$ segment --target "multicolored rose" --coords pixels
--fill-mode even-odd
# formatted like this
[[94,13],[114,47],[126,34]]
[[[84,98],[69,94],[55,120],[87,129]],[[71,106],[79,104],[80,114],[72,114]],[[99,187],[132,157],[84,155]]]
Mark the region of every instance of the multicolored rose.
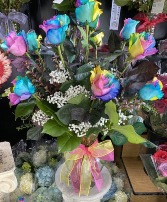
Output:
[[108,101],[115,98],[118,94],[120,89],[120,85],[118,81],[113,74],[106,70],[102,70],[98,65],[97,68],[96,66],[92,72],[91,70],[91,78],[90,76],[91,88],[92,92],[95,97],[104,101]]
[[99,33],[93,37],[90,38],[90,39],[95,45],[100,46],[102,45],[102,38],[104,37],[104,33],[102,32]]
[[28,50],[31,51],[35,51],[39,49],[40,47],[40,41],[42,38],[42,37],[40,34],[38,37],[34,30],[32,30],[28,32],[26,38],[27,38],[27,42]]
[[164,95],[164,93],[162,91],[163,86],[162,82],[155,77],[152,81],[146,83],[139,91],[139,95],[141,99],[146,100],[156,100],[161,99]]
[[153,55],[153,54],[157,53],[158,50],[155,47],[155,45],[156,43],[154,38],[151,34],[144,32],[140,33],[134,33],[130,35],[129,44],[129,50],[130,56],[132,59],[139,60],[145,58],[147,56]]
[[101,3],[97,1],[91,0],[78,0],[76,3],[77,8],[75,10],[76,17],[79,22],[82,23],[88,23],[90,27],[96,28],[98,23],[99,17],[102,13],[102,11],[103,10],[99,9],[99,5],[101,5]]
[[153,156],[152,156],[157,166],[157,169],[163,177],[167,177],[167,151],[163,150],[159,150],[155,153],[154,154]]
[[31,95],[35,93],[35,88],[27,76],[25,77],[17,76],[15,80],[12,82],[14,86],[13,88],[13,92],[9,94],[10,103],[11,105],[15,105],[19,103],[19,102],[27,99],[31,97]]
[[140,21],[133,20],[130,18],[126,19],[124,21],[124,26],[120,32],[120,37],[125,40],[128,40],[129,39],[131,34],[136,32],[136,27],[139,22]]
[[2,49],[16,56],[22,56],[26,53],[27,49],[26,39],[26,35],[24,31],[19,32],[18,35],[16,32],[12,31],[13,32],[10,32],[7,36],[5,41],[0,45]]
[[158,150],[155,154],[154,152],[153,158],[156,162],[158,165],[162,163],[167,163],[167,152],[162,150]]
[[66,36],[66,32],[68,28],[68,26],[70,22],[70,18],[65,14],[63,15],[59,15],[55,16],[50,19],[43,22],[43,25],[38,26],[43,29],[46,33],[46,36],[49,43],[57,45],[61,44],[65,40]]

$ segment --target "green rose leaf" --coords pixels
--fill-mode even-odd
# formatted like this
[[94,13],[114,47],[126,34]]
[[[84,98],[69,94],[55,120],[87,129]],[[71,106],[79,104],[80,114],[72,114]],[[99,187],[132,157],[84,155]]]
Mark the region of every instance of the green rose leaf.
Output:
[[66,104],[66,105],[59,109],[56,113],[56,114],[59,119],[63,124],[68,125],[71,121],[71,110],[76,107],[74,107],[74,106],[70,104]]
[[59,4],[54,3],[52,7],[52,8],[57,10],[60,11],[66,12],[67,11],[73,11],[74,9],[74,0],[64,0]]
[[120,146],[124,144],[128,141],[126,137],[120,133],[116,131],[113,132],[109,135],[113,143],[114,144],[118,146]]
[[36,104],[40,110],[41,110],[47,115],[54,118],[57,123],[58,124],[63,127],[64,126],[59,120],[55,113],[56,110],[54,105],[49,103],[50,102],[48,102],[44,100],[41,101],[41,100],[36,99]]
[[65,93],[65,91],[67,91],[71,85],[72,86],[74,83],[74,81],[72,80],[68,81],[66,81],[61,85],[60,90],[61,92]]
[[32,113],[34,109],[35,105],[35,104],[34,100],[29,101],[23,102],[17,105],[15,112],[15,120],[19,117],[23,117],[28,115]]
[[41,100],[36,100],[36,104],[40,110],[42,110],[46,115],[51,116],[54,114],[54,110],[53,105],[48,102],[44,100],[40,101]]
[[69,104],[73,104],[77,105],[81,103],[82,101],[89,102],[89,98],[85,96],[86,95],[82,93],[72,98],[68,101]]
[[143,118],[140,116],[133,116],[132,118],[128,120],[128,124],[132,125],[137,122],[142,122],[143,124]]
[[38,126],[31,128],[27,131],[27,139],[34,140],[40,140],[43,135],[42,132],[42,127]]
[[137,134],[134,129],[132,125],[127,125],[123,126],[117,125],[113,125],[112,130],[116,131],[120,133],[126,137],[130,143],[139,144],[145,142],[146,142],[146,140]]
[[87,38],[86,33],[86,31],[82,28],[84,27],[77,26],[81,33],[81,37],[82,36],[84,41],[86,41]]
[[116,110],[116,106],[114,102],[113,101],[109,101],[109,102],[105,104],[105,115],[106,113],[109,117],[109,119],[113,124],[117,124],[118,122],[118,114]]
[[130,0],[116,0],[114,1],[116,5],[117,4],[119,6],[124,6],[128,4]]
[[58,152],[61,152],[70,151],[76,148],[80,145],[81,141],[81,138],[74,136],[76,135],[71,135],[71,136],[66,133],[65,134],[59,137],[58,138]]
[[57,137],[63,135],[66,131],[67,133],[67,128],[64,127],[59,125],[58,124],[54,119],[51,119],[49,120],[44,124],[42,133],[45,133],[53,137]]
[[158,146],[153,143],[147,140],[147,141],[141,144],[148,148],[156,148]]
[[64,50],[67,57],[69,63],[71,63],[75,60],[76,56],[76,52],[73,44],[70,40],[66,38],[66,39],[63,44],[64,46]]
[[140,122],[137,122],[133,124],[133,126],[137,134],[140,135],[146,131],[146,127],[145,127],[144,123]]
[[80,66],[77,70],[75,77],[75,78],[77,81],[81,81],[88,77],[90,77],[91,72],[89,71],[91,71],[93,66],[92,65],[88,63],[89,64],[86,64],[82,66]]

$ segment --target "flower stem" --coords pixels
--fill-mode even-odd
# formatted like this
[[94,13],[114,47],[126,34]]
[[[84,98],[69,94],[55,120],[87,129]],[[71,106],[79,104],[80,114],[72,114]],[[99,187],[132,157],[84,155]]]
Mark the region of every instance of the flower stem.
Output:
[[96,54],[98,54],[97,50],[97,46],[95,46],[95,58],[96,60],[98,55]]
[[65,69],[66,66],[65,65],[64,59],[62,54],[61,47],[62,46],[58,45],[58,53]]
[[122,44],[121,50],[124,51],[125,45],[126,45],[126,41],[125,40]]
[[43,66],[44,67],[45,67],[45,63],[44,63],[43,59],[40,54],[39,51],[35,51],[35,52],[38,56]]
[[123,74],[124,74],[128,67],[131,63],[133,61],[130,60],[127,64],[124,69],[121,73],[119,77],[120,79]]
[[87,41],[86,52],[85,58],[86,64],[88,62],[89,50],[89,26],[87,23],[86,28],[86,43]]

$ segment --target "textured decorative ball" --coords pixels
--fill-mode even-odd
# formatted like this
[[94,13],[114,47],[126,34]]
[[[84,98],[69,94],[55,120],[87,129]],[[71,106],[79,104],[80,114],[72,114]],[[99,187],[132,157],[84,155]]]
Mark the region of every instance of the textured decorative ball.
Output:
[[33,181],[33,175],[30,173],[26,173],[26,174],[22,176],[20,181],[20,185],[19,187],[21,192],[25,194],[29,194],[28,195],[32,194],[35,188],[35,185]]
[[41,187],[36,190],[32,195],[32,201],[37,202],[61,202],[63,201],[62,194],[59,189],[58,190],[55,186],[53,187],[48,187],[50,188],[45,187]]
[[114,177],[113,180],[114,178],[114,182],[117,188],[117,190],[123,190],[124,184],[123,178],[122,180],[120,177]]
[[35,167],[39,167],[44,165],[47,161],[47,151],[42,149],[34,153],[33,158],[33,164]]
[[118,190],[115,194],[115,202],[127,202],[128,201],[128,197],[125,192],[119,191]]
[[24,162],[22,166],[23,171],[26,172],[31,172],[31,166],[28,162]]
[[38,185],[43,187],[47,187],[51,186],[55,179],[55,173],[53,169],[48,166],[44,166],[46,167],[42,167],[38,168],[35,175],[38,181]]
[[114,197],[114,195],[117,190],[117,188],[114,182],[113,182],[109,190],[103,197],[101,201],[102,202],[104,202],[110,199],[113,199]]

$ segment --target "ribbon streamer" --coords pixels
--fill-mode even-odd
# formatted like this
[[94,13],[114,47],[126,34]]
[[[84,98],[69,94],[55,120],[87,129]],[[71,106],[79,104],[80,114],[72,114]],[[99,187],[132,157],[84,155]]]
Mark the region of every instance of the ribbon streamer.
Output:
[[65,153],[65,158],[66,160],[62,167],[62,169],[60,175],[60,180],[65,183],[69,186],[69,177],[70,179],[75,192],[79,191],[79,195],[88,195],[90,189],[92,178],[93,177],[96,186],[98,191],[100,191],[102,187],[103,183],[102,176],[97,162],[97,158],[101,159],[102,160],[113,161],[114,159],[114,151],[113,146],[110,140],[107,140],[100,143],[97,141],[92,145],[90,147],[86,147],[82,144],[77,148],[71,152]]
[[25,24],[28,18],[29,17],[24,14],[20,12],[18,12],[14,10],[12,10],[8,15],[4,15],[6,14],[0,12],[0,39],[5,40],[5,36],[12,31],[15,31],[15,28],[13,22],[17,23],[21,25]]

